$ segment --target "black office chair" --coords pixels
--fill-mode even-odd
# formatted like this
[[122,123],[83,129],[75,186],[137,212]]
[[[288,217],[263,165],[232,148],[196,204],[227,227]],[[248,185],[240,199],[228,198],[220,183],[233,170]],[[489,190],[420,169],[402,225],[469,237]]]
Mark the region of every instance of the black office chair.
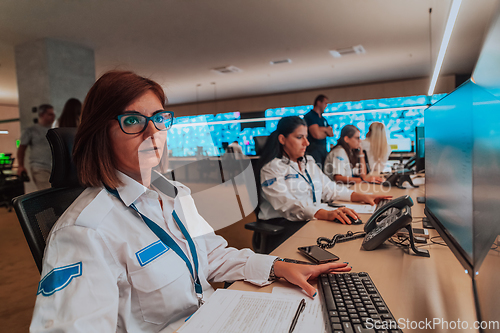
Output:
[[256,174],[261,171],[255,168],[254,173],[259,201],[258,205],[254,212],[257,218],[257,221],[245,224],[246,229],[253,231],[252,242],[253,250],[257,253],[264,254],[268,254],[271,252],[308,222],[293,222],[284,218],[280,218],[269,220],[260,220],[258,216],[260,200],[260,190],[259,178]]
[[57,220],[81,193],[84,189],[79,183],[77,178],[76,169],[72,161],[72,153],[74,137],[76,133],[76,128],[56,128],[48,131],[47,138],[50,144],[52,152],[52,171],[50,179],[52,188],[42,190],[23,195],[13,199],[13,205],[36,264],[40,273],[42,269],[42,260],[46,243],[46,239],[52,227]]

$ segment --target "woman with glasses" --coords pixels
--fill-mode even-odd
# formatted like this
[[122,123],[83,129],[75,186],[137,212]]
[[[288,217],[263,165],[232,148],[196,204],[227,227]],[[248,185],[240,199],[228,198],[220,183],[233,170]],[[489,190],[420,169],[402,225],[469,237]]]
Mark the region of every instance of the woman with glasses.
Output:
[[357,183],[361,182],[380,183],[384,180],[380,177],[367,175],[367,165],[364,152],[361,149],[361,141],[359,129],[353,125],[347,125],[342,128],[340,136],[336,146],[330,151],[326,158],[323,170],[325,174],[329,176],[332,180],[343,183]]
[[166,100],[162,88],[155,82],[130,72],[114,71],[105,74],[92,86],[84,102],[81,123],[75,138],[73,156],[80,182],[87,188],[66,211],[50,231],[43,261],[43,268],[31,328],[33,332],[173,332],[193,314],[214,291],[208,282],[244,280],[260,286],[266,285],[280,277],[303,288],[313,298],[316,290],[306,281],[325,272],[343,272],[351,270],[345,263],[334,263],[316,266],[293,264],[281,261],[277,257],[255,254],[250,249],[238,250],[227,247],[227,243],[222,237],[215,235],[212,229],[198,213],[188,188],[180,183],[166,179],[161,173],[166,172],[167,131],[172,125],[174,113],[164,110]]

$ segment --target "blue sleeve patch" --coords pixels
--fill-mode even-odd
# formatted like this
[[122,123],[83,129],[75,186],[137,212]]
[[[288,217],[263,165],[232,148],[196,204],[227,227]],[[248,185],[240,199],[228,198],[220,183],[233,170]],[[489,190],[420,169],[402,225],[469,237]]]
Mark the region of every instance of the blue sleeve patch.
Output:
[[160,256],[169,250],[169,247],[164,244],[161,240],[156,241],[158,242],[153,243],[142,249],[136,253],[136,256],[141,266],[145,266],[147,264]]
[[44,296],[49,296],[53,294],[57,291],[64,289],[73,279],[82,275],[82,261],[74,264],[62,267],[55,268],[48,273],[40,282],[38,286],[37,295],[41,293]]
[[276,178],[271,178],[273,179],[269,179],[265,181],[261,184],[264,188],[265,187],[272,185],[276,180]]
[[297,174],[289,174],[285,176],[285,180],[292,178],[297,178],[300,176]]
[[344,159],[344,158],[340,156],[336,156],[337,159],[341,161],[345,160]]

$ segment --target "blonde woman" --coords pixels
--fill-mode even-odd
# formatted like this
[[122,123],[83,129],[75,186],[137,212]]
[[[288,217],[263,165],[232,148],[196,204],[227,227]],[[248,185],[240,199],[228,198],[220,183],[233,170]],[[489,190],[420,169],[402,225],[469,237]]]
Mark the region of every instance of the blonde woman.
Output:
[[391,152],[391,149],[387,142],[386,133],[385,127],[383,123],[377,122],[373,122],[370,126],[365,140],[363,140],[361,144],[362,150],[366,151],[367,157],[368,162],[371,168],[371,173],[381,173],[384,169],[387,164],[388,159]]

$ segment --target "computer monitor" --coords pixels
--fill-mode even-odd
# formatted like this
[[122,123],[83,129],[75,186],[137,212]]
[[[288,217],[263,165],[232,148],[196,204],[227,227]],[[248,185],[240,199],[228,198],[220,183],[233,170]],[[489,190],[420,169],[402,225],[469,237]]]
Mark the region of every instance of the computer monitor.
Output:
[[267,141],[268,136],[256,136],[254,137],[253,137],[255,144],[255,155],[259,157]]
[[[482,87],[469,80],[447,96],[430,107],[425,112],[425,127],[426,215],[468,273],[472,277],[471,286],[474,294],[478,320],[491,319],[499,320],[500,294],[497,282],[500,274],[500,262],[498,253],[500,229],[500,127],[500,99]],[[495,330],[483,330],[487,332]]]
[[411,139],[409,138],[396,138],[394,139],[388,139],[387,141],[393,152],[411,152],[412,150],[411,143]]
[[418,126],[416,127],[415,128],[415,146],[414,144],[415,150],[415,171],[418,172],[425,169],[425,142],[424,127]]

